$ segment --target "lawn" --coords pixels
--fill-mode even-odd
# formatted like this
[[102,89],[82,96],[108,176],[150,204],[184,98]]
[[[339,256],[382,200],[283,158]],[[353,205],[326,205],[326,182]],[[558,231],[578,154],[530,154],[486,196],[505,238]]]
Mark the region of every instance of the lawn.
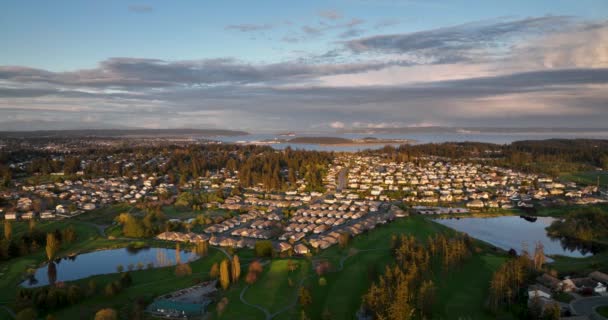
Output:
[[602,306],[596,309],[597,313],[598,313],[603,316],[606,317],[608,317],[608,306]]
[[444,319],[495,319],[495,315],[485,311],[483,307],[488,294],[488,285],[493,273],[501,264],[505,262],[506,257],[488,253],[475,254],[469,259],[457,270],[438,275],[434,281],[437,286],[437,300],[434,317]]
[[603,251],[590,257],[582,258],[577,258],[561,256],[553,256],[554,262],[550,264],[551,268],[555,269],[562,275],[574,275],[585,276],[594,271],[599,270],[604,272],[608,272],[608,251]]
[[212,217],[220,216],[227,217],[230,211],[222,209],[206,209],[202,211],[197,211],[185,210],[179,209],[172,205],[170,206],[164,206],[162,209],[163,213],[170,219],[185,219],[194,218],[199,215],[203,215],[207,216]]
[[[422,240],[438,232],[453,234],[453,231],[420,216],[412,216],[377,228],[352,240],[349,246],[344,249],[334,246],[313,257],[312,260],[328,260],[334,271],[322,276],[327,280],[325,285],[319,284],[319,277],[312,268],[311,262],[307,259],[299,259],[300,269],[290,275],[286,270],[287,259],[276,259],[266,266],[261,279],[247,290],[244,297],[248,302],[261,305],[272,313],[291,303],[297,294],[297,286],[289,287],[287,278],[298,279],[305,279],[303,285],[311,290],[312,304],[304,309],[310,319],[320,319],[324,313],[329,313],[332,319],[352,319],[361,304],[361,298],[384,268],[394,261],[390,252],[391,235],[410,234]],[[492,319],[493,316],[485,313],[482,306],[487,295],[487,285],[493,272],[506,258],[502,255],[488,252],[486,245],[479,243],[483,251],[475,255],[458,270],[447,275],[438,275],[436,281],[440,289],[437,312],[443,318],[454,318],[454,315],[479,319]],[[214,313],[214,318],[233,319],[264,319],[263,313],[240,302],[239,295],[244,286],[241,282],[230,289],[224,294],[229,300],[228,308],[220,318]],[[300,317],[301,307],[297,306],[279,314],[276,319],[295,319]],[[343,259],[343,269],[339,269]]]
[[180,277],[175,277],[175,267],[169,267],[137,271],[131,271],[133,285],[125,289],[117,295],[110,297],[103,294],[103,289],[106,284],[118,279],[119,274],[100,275],[79,280],[74,282],[85,288],[91,280],[95,281],[97,285],[98,293],[75,306],[66,308],[52,312],[59,319],[91,319],[96,311],[102,308],[109,307],[122,311],[121,318],[126,320],[128,317],[126,310],[130,310],[132,302],[137,298],[142,298],[150,300],[160,295],[183,288],[191,286],[195,283],[195,279],[206,280],[212,264],[220,261],[225,258],[224,254],[217,250],[211,250],[209,256],[200,259],[190,263],[192,270],[192,275]]
[[[310,275],[311,267],[310,261],[306,260],[292,260],[299,265],[296,271],[290,272],[288,269],[288,259],[273,260],[266,268],[264,272],[261,276],[257,283],[249,288],[244,296],[247,301],[253,304],[262,305],[266,307],[271,313],[275,313],[287,305],[293,302],[296,295],[297,287],[301,280]],[[292,286],[289,285],[289,278],[292,282]]]
[[109,225],[113,223],[116,216],[117,216],[121,213],[130,212],[136,209],[132,206],[128,204],[117,204],[87,212],[86,212],[71,219],[75,220],[87,222],[99,225]]
[[576,183],[586,185],[596,185],[599,177],[599,182],[602,187],[608,185],[608,171],[589,171],[587,172],[571,173],[563,175],[560,177],[562,180],[575,182]]

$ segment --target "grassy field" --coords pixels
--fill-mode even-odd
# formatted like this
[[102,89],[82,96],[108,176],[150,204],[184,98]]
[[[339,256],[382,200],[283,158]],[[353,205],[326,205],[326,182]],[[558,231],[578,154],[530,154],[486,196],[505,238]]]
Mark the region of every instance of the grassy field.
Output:
[[560,176],[560,179],[567,181],[571,181],[577,183],[585,185],[596,185],[599,176],[599,181],[601,186],[608,186],[608,171],[591,171],[589,172],[571,173]]
[[97,294],[87,299],[78,305],[53,312],[58,319],[92,319],[95,312],[100,309],[107,307],[114,308],[121,311],[121,319],[128,319],[128,312],[131,310],[133,301],[137,298],[142,298],[146,300],[150,300],[160,295],[193,285],[195,283],[195,279],[206,280],[209,272],[213,263],[221,261],[225,257],[224,254],[216,250],[211,250],[209,256],[190,263],[192,270],[192,275],[180,277],[176,277],[174,273],[175,267],[169,267],[138,271],[131,271],[133,285],[125,289],[115,296],[109,297],[102,293],[103,287],[108,283],[118,279],[120,275],[116,274],[94,276],[74,282],[84,287],[92,280],[96,282],[98,290]]
[[553,257],[554,261],[551,265],[552,268],[564,275],[568,275],[572,274],[584,276],[588,275],[592,271],[600,270],[604,272],[608,272],[608,252],[604,251],[587,258],[577,258],[558,256]]
[[[453,234],[453,231],[420,216],[412,216],[380,227],[372,231],[353,239],[348,247],[344,249],[334,246],[309,259],[298,259],[299,269],[293,273],[287,272],[287,259],[275,259],[267,265],[260,280],[246,290],[244,297],[248,302],[262,306],[273,313],[292,303],[297,296],[297,288],[300,281],[311,291],[313,303],[304,310],[310,319],[320,319],[324,313],[329,313],[332,319],[352,319],[360,305],[362,296],[385,267],[394,261],[390,252],[392,234],[410,234],[422,240],[438,232]],[[485,313],[482,308],[487,292],[487,284],[493,272],[505,259],[504,255],[489,252],[484,244],[479,243],[482,252],[476,254],[458,270],[447,275],[437,275],[436,282],[440,289],[437,314],[446,319],[465,317],[476,319],[493,319],[493,316]],[[243,303],[238,299],[243,286],[242,281],[223,294],[229,299],[228,307],[221,317],[214,313],[213,318],[222,319],[264,319],[264,313]],[[324,286],[319,283],[319,277],[312,268],[312,260],[329,260],[333,271],[323,276],[327,282]],[[302,310],[299,305],[279,314],[276,319],[298,319]],[[294,286],[290,286],[288,278],[292,280]]]

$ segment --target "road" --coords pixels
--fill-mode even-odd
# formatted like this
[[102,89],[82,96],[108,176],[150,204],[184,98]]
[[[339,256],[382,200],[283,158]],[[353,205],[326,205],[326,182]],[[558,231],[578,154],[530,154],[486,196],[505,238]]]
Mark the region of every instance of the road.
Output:
[[608,306],[608,297],[590,297],[588,298],[584,298],[573,300],[570,304],[572,311],[578,315],[589,315],[590,319],[597,320],[608,320],[608,319],[598,314],[595,310],[597,307],[604,306]]
[[346,168],[342,168],[338,175],[337,191],[342,191],[345,187],[346,189],[347,183],[348,169]]

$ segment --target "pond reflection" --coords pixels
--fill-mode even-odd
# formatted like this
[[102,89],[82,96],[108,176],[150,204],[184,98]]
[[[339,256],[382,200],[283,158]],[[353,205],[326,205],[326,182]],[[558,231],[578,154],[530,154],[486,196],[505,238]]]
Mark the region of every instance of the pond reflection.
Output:
[[199,258],[195,253],[187,251],[176,251],[176,249],[158,248],[142,248],[140,249],[126,248],[99,251],[66,257],[67,258],[57,259],[39,268],[28,277],[29,278],[20,285],[24,287],[33,287],[42,286],[59,282],[76,280],[94,275],[114,273],[122,271],[161,267],[174,265],[178,262],[188,262],[193,261]]
[[589,256],[596,252],[598,248],[578,242],[578,243],[562,239],[552,238],[548,236],[546,229],[555,219],[550,217],[538,217],[535,219],[526,219],[522,217],[514,216],[503,216],[499,217],[479,218],[447,219],[439,219],[434,221],[459,231],[467,233],[471,236],[491,244],[502,249],[507,250],[513,249],[520,253],[522,248],[527,245],[529,249],[534,247],[535,243],[540,241],[544,247],[545,254],[550,255],[561,255],[571,257],[582,257]]

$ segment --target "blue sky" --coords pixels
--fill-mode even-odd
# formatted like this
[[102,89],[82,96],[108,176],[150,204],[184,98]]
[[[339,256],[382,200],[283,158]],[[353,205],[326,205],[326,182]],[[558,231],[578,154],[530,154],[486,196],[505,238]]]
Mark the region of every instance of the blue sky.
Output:
[[[56,71],[94,67],[99,61],[112,57],[133,57],[178,60],[230,57],[253,61],[272,61],[288,59],[298,50],[314,53],[319,53],[330,48],[334,39],[321,36],[295,43],[287,43],[280,40],[284,37],[297,32],[304,25],[315,25],[324,20],[319,14],[325,11],[334,11],[342,15],[344,20],[355,18],[365,20],[365,25],[373,25],[387,21],[399,23],[382,29],[383,33],[410,32],[505,17],[520,18],[549,15],[571,15],[593,19],[604,18],[608,12],[608,1],[602,0],[585,1],[565,0],[508,1],[370,0],[302,1],[187,1],[82,1],[52,1],[4,1],[0,13],[0,37],[4,43],[0,56],[0,63],[7,65],[22,65]],[[242,32],[226,30],[226,26],[243,24],[277,26],[272,29],[258,32]]]
[[[8,121],[69,123],[89,122],[112,126],[177,127],[189,126],[216,127],[236,126],[253,130],[261,128],[285,129],[271,119],[280,118],[283,126],[307,130],[363,126],[452,125],[472,125],[480,121],[505,126],[565,124],[596,125],[607,118],[598,118],[599,105],[605,104],[603,74],[592,73],[608,68],[606,48],[601,42],[607,39],[608,0],[465,1],[408,0],[258,1],[44,1],[4,0],[0,12],[0,99],[0,116]],[[511,77],[520,81],[527,75],[537,77],[538,83],[525,82],[528,87],[496,88],[495,92],[463,92],[462,86],[482,78],[499,82]],[[570,81],[572,69],[590,72],[577,74],[578,83]],[[376,97],[365,102],[349,100],[353,96]],[[563,96],[582,98],[564,106]],[[560,84],[544,77],[564,76]],[[425,95],[439,87],[446,88],[430,97]],[[446,106],[461,111],[447,116]],[[462,117],[464,111],[476,111],[473,116]],[[512,116],[524,110],[522,118]],[[319,109],[327,113],[318,117]]]

